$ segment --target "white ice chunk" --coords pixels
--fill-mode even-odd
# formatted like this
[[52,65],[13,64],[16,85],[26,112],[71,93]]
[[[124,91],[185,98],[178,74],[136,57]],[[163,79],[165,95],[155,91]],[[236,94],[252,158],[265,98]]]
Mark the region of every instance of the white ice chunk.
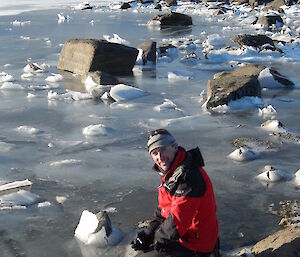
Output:
[[110,235],[108,236],[106,235],[106,231],[104,225],[99,231],[95,231],[98,227],[99,222],[97,216],[85,209],[82,213],[78,226],[76,228],[75,233],[75,237],[77,238],[84,243],[88,245],[93,245],[99,247],[105,247],[109,245],[114,245],[121,241],[122,237],[122,235],[121,231],[112,225],[112,231]]
[[0,83],[6,82],[10,82],[14,81],[14,79],[12,75],[4,73],[5,74],[0,74]]
[[16,181],[8,183],[1,185],[0,186],[0,192],[8,190],[20,188],[25,187],[31,186],[32,184],[32,182],[27,179],[26,180],[18,181]]
[[259,106],[263,106],[263,102],[261,98],[257,97],[251,97],[245,96],[247,97],[242,97],[242,98],[237,100],[231,101],[228,104],[229,111],[233,112],[238,111],[249,111],[257,109]]
[[295,174],[295,183],[300,186],[300,168]]
[[90,125],[84,128],[83,127],[82,133],[87,136],[97,136],[102,135],[100,136],[105,136],[109,134],[109,129],[105,125],[101,124],[98,124],[94,125]]
[[14,21],[10,23],[14,26],[21,26],[30,25],[31,23],[31,21],[22,21],[14,20]]
[[85,86],[87,93],[88,93],[94,97],[101,97],[104,93],[109,91],[111,87],[111,86],[104,85],[100,85],[95,82],[91,76],[87,76],[86,80],[85,81]]
[[49,85],[48,84],[46,85],[31,85],[30,84],[29,89],[36,91],[41,90],[48,90],[58,88],[59,86],[54,84],[53,86],[53,84]]
[[160,26],[161,22],[158,20],[151,20],[147,22],[147,25],[150,27],[156,27]]
[[0,88],[2,90],[24,90],[25,88],[21,85],[16,83],[8,82],[4,82]]
[[122,101],[126,101],[141,97],[146,96],[147,94],[147,93],[140,89],[123,84],[120,84],[113,86],[110,91],[110,95],[114,100],[118,102]]
[[70,16],[69,18],[69,15],[64,15],[63,13],[59,13],[57,14],[58,18],[58,22],[59,24],[63,23],[68,20],[69,20]]
[[37,195],[25,190],[19,190],[19,191],[3,195],[0,196],[0,209],[4,208],[4,207],[23,206],[28,206],[41,202],[41,198]]
[[[96,215],[92,213],[85,209],[82,213],[79,223],[75,231],[75,237],[76,237],[80,240],[86,244],[91,244],[95,243],[96,239],[95,236],[91,238],[98,226],[99,221],[98,220]],[[104,227],[104,231],[99,231],[98,233],[100,238],[98,239],[102,238],[102,241],[101,239],[103,245],[107,245],[107,238],[105,233],[105,229]]]
[[178,108],[176,104],[172,101],[169,99],[164,99],[164,102],[161,104],[154,107],[154,110],[158,112],[172,110],[174,110],[182,112],[182,110]]
[[237,161],[244,161],[256,159],[258,156],[258,154],[251,150],[245,147],[240,147],[240,148],[235,150],[227,156],[230,159]]
[[44,72],[44,70],[41,66],[36,63],[29,63],[31,64],[27,64],[23,69],[25,73],[40,73]]
[[117,34],[113,34],[113,36],[105,35],[103,35],[103,38],[109,42],[114,43],[122,44],[126,45],[130,45],[130,43],[126,40],[122,38]]
[[67,199],[67,197],[63,196],[56,196],[56,198],[55,198],[57,202],[57,203],[62,204],[64,204]]
[[261,86],[261,87],[270,88],[280,88],[284,87],[284,85],[277,81],[271,73],[269,68],[265,68],[265,69],[261,71],[258,77],[258,80]]
[[24,134],[29,134],[33,135],[37,134],[41,132],[41,130],[30,126],[23,125],[18,127],[17,126],[16,131],[17,131]]
[[268,105],[268,106],[261,109],[261,108],[258,109],[260,117],[261,116],[275,115],[277,113],[275,109],[272,105]]
[[256,177],[263,182],[274,182],[285,181],[290,180],[294,178],[294,175],[289,173],[285,171],[276,169],[270,165],[266,165],[263,172]]
[[176,81],[189,80],[193,78],[193,74],[192,72],[184,71],[175,71],[171,72],[168,72],[168,80],[171,81]]
[[72,7],[76,10],[81,10],[90,9],[94,7],[92,6],[87,2],[84,2],[80,3]]
[[28,99],[35,98],[37,96],[35,94],[29,93],[28,92],[27,97]]
[[31,73],[24,73],[21,75],[21,79],[26,80],[31,80],[31,79],[33,76],[33,74]]
[[71,166],[81,164],[82,162],[81,160],[73,159],[67,159],[65,160],[50,162],[49,166],[54,167],[67,166]]
[[37,206],[38,208],[42,208],[51,206],[51,203],[49,201],[45,201],[45,202],[38,203]]
[[270,132],[284,132],[288,131],[286,130],[281,122],[277,120],[269,120],[267,121],[262,124],[261,123],[261,128]]
[[73,101],[86,100],[95,98],[90,94],[88,93],[84,93],[72,91],[70,90],[65,93],[61,94],[58,94],[57,92],[50,90],[48,93],[48,99],[51,100],[62,100]]
[[52,73],[52,76],[48,76],[45,80],[49,82],[53,82],[53,83],[62,81],[63,80],[63,76],[59,74],[56,74]]

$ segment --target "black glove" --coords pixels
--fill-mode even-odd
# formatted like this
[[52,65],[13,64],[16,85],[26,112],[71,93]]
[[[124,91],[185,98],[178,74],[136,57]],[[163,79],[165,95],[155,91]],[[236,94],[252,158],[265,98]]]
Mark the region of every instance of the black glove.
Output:
[[158,251],[159,252],[166,252],[167,250],[167,245],[159,242],[157,241],[155,241],[154,244],[154,250]]
[[148,250],[150,246],[153,242],[153,235],[145,233],[145,231],[140,231],[142,232],[137,233],[137,237],[131,243],[133,249],[137,251],[138,250],[144,250],[142,251]]

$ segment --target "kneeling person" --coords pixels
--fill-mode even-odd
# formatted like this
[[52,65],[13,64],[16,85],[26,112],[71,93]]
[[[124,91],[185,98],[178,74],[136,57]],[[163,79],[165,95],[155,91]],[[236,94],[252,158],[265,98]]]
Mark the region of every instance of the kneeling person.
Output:
[[161,184],[158,189],[158,205],[155,212],[154,217],[146,229],[138,233],[136,239],[132,241],[132,247],[136,250],[142,250],[146,252],[137,256],[200,256],[198,257],[211,256],[211,252],[218,256],[218,224],[216,216],[216,206],[213,187],[209,177],[203,167],[204,163],[199,148],[192,149],[187,151],[182,147],[178,146],[174,137],[166,129],[158,129],[149,133],[148,142],[148,151],[154,162],[153,168],[157,173],[161,175]]

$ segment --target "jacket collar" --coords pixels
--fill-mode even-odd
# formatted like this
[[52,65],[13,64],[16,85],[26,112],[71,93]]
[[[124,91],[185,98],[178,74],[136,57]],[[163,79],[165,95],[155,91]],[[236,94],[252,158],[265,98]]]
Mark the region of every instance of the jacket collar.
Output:
[[155,163],[152,169],[157,172],[164,178],[168,175],[172,174],[177,167],[183,164],[184,161],[187,155],[189,155],[190,162],[191,161],[192,161],[194,165],[202,167],[204,166],[204,161],[201,153],[199,148],[197,147],[188,151],[187,151],[183,148],[179,146],[178,149],[178,151],[175,156],[170,167],[166,172],[161,170]]

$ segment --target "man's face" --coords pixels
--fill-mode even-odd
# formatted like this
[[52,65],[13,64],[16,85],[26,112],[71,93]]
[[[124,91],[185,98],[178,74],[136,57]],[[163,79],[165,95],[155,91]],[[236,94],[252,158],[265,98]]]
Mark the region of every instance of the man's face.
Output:
[[167,171],[169,168],[177,152],[178,148],[179,147],[175,144],[176,145],[172,145],[165,147],[159,147],[151,151],[151,156],[155,163],[156,164],[164,171]]

